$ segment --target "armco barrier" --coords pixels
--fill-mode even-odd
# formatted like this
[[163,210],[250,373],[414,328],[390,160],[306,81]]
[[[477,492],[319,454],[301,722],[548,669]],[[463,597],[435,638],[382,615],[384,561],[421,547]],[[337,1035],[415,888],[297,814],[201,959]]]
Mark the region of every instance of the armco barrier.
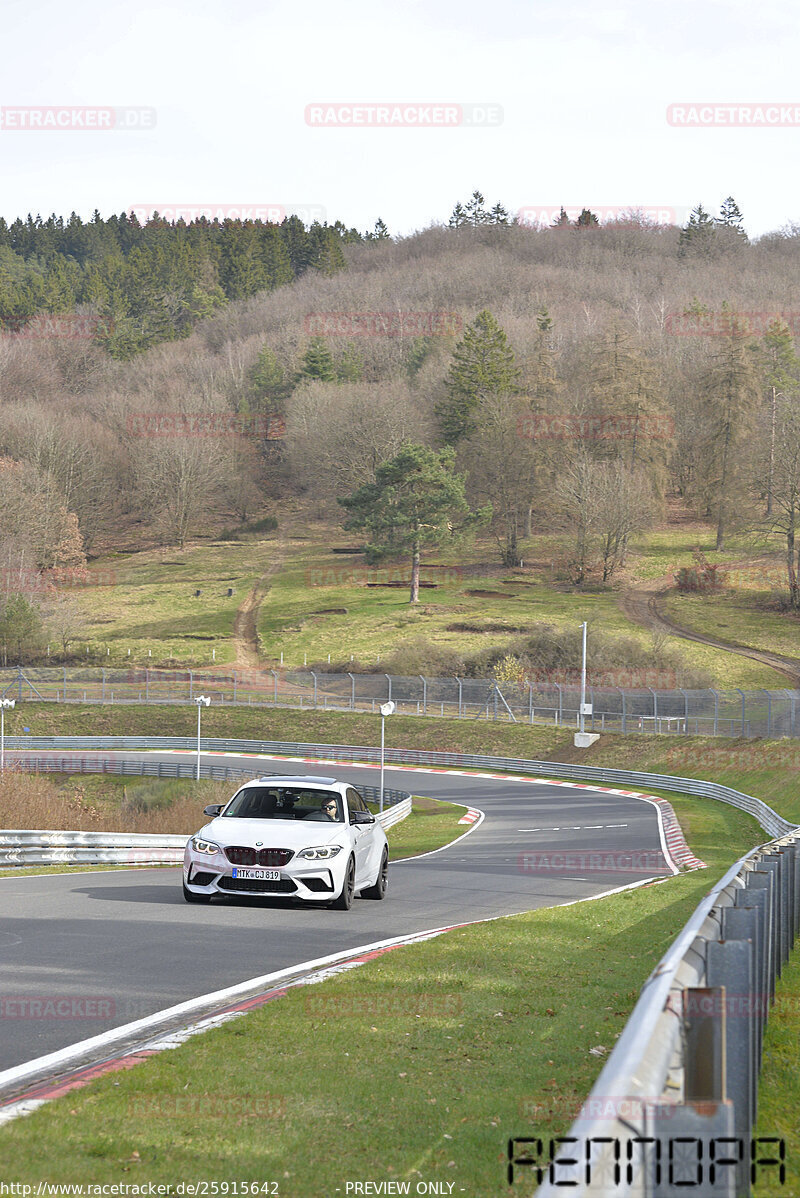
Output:
[[[785,835],[796,826],[780,816],[761,800],[717,783],[683,777],[534,760],[422,750],[391,749],[385,751],[386,764],[394,764],[512,772],[530,775],[644,789],[652,788],[718,800],[738,808],[753,816],[771,837]],[[283,758],[320,760],[326,763],[358,761],[380,763],[380,749],[364,746],[324,745],[311,743],[205,738],[200,741],[201,751],[273,755]],[[72,751],[78,753],[109,751],[196,750],[197,739],[174,737],[6,737],[6,749]],[[169,776],[189,776],[195,767],[188,761],[184,763],[150,763],[145,772]],[[202,775],[210,777],[227,777],[229,768],[221,763]],[[173,769],[187,772],[171,773]],[[79,766],[71,772],[81,772]]]
[[509,1179],[541,1182],[536,1198],[554,1198],[566,1188],[580,1198],[652,1198],[674,1198],[687,1192],[732,1198],[750,1194],[751,1170],[760,1182],[773,1183],[769,1193],[781,1194],[781,1151],[778,1139],[750,1140],[757,1113],[758,1080],[765,1023],[775,995],[775,985],[800,929],[800,841],[797,833],[762,846],[737,862],[699,906],[651,975],[611,1055],[569,1133],[557,1142],[538,1136],[535,1125],[509,1144]]
[[[102,832],[0,829],[0,867],[54,864],[138,864],[142,865],[181,864],[187,836]],[[195,777],[196,764],[187,762],[150,762],[139,760],[112,759],[86,755],[65,757],[20,756],[9,754],[14,766],[30,772],[83,773],[110,773],[135,776]],[[384,788],[384,810],[375,815],[386,830],[411,814],[412,798],[408,792]],[[265,776],[264,772],[234,767],[218,767],[201,764],[201,777],[221,779]],[[367,802],[380,802],[380,788],[361,784],[358,789]]]
[[[1,867],[64,864],[110,864],[145,865],[182,864],[184,849],[188,836],[123,833],[96,833],[76,831],[21,830],[0,830],[0,863]],[[411,813],[411,796],[406,796],[375,816],[386,829],[399,822]]]

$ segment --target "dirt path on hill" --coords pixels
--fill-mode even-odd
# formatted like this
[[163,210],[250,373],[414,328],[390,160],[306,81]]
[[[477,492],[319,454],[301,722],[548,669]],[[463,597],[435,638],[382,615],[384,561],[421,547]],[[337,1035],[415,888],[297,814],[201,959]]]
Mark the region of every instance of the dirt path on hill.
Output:
[[274,554],[272,562],[265,572],[254,584],[250,592],[238,609],[233,628],[233,641],[235,656],[232,667],[227,665],[225,669],[250,670],[264,669],[264,664],[259,653],[257,626],[259,609],[271,587],[271,579],[283,565],[287,544],[281,539],[274,546]]
[[654,631],[660,631],[752,659],[770,667],[791,681],[793,688],[800,688],[800,661],[779,654],[753,648],[734,641],[724,641],[702,634],[673,621],[663,608],[664,597],[671,588],[671,576],[664,576],[633,585],[620,595],[620,605],[624,614],[632,621]]

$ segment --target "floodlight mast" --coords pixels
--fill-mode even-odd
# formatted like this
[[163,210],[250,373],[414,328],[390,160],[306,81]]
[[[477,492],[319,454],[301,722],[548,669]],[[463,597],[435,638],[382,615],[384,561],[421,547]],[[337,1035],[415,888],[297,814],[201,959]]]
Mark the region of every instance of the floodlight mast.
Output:
[[380,776],[380,787],[379,810],[383,813],[384,805],[384,779],[385,757],[385,717],[392,714],[396,711],[396,705],[394,701],[390,700],[380,705],[381,721],[381,753]]
[[201,737],[201,711],[203,706],[208,707],[211,701],[210,696],[199,695],[194,697],[194,702],[197,706],[197,743],[196,766],[196,780],[200,780],[200,755],[201,751],[200,747]]
[[6,709],[14,709],[16,700],[3,697],[0,701],[0,773],[4,772],[4,757],[5,753],[4,736],[4,717]]

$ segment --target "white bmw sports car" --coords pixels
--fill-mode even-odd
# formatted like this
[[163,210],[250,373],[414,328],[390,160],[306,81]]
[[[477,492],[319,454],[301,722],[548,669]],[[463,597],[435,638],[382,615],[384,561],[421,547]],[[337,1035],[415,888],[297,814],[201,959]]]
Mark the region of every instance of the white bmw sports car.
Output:
[[265,896],[321,902],[347,911],[356,892],[367,898],[384,899],[388,872],[388,845],[383,827],[367,807],[358,791],[345,783],[327,777],[267,776],[245,783],[227,804],[207,806],[203,813],[214,818],[186,843],[182,890],[187,903],[208,902],[216,895]]

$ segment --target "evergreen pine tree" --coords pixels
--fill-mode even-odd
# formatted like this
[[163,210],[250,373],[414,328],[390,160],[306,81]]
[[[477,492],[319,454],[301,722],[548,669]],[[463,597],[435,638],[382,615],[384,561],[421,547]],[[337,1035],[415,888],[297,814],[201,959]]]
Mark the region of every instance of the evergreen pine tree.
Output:
[[477,426],[476,415],[482,401],[491,396],[499,396],[519,393],[519,372],[505,333],[488,310],[483,310],[466,330],[463,339],[456,345],[446,381],[447,396],[435,409],[445,442],[454,445],[463,437],[471,435]]
[[722,204],[720,210],[720,214],[717,219],[716,224],[722,227],[732,229],[746,239],[746,235],[743,225],[743,217],[733,197],[729,196]]
[[321,381],[333,382],[337,379],[332,355],[325,339],[321,337],[312,338],[306,351],[297,377],[298,381],[305,379],[317,379]]
[[678,252],[679,257],[694,256],[707,256],[711,254],[713,249],[715,225],[713,220],[703,207],[701,203],[692,211],[688,221],[680,233]]
[[597,216],[592,212],[588,208],[584,207],[574,223],[574,228],[584,228],[599,227],[599,222]]

